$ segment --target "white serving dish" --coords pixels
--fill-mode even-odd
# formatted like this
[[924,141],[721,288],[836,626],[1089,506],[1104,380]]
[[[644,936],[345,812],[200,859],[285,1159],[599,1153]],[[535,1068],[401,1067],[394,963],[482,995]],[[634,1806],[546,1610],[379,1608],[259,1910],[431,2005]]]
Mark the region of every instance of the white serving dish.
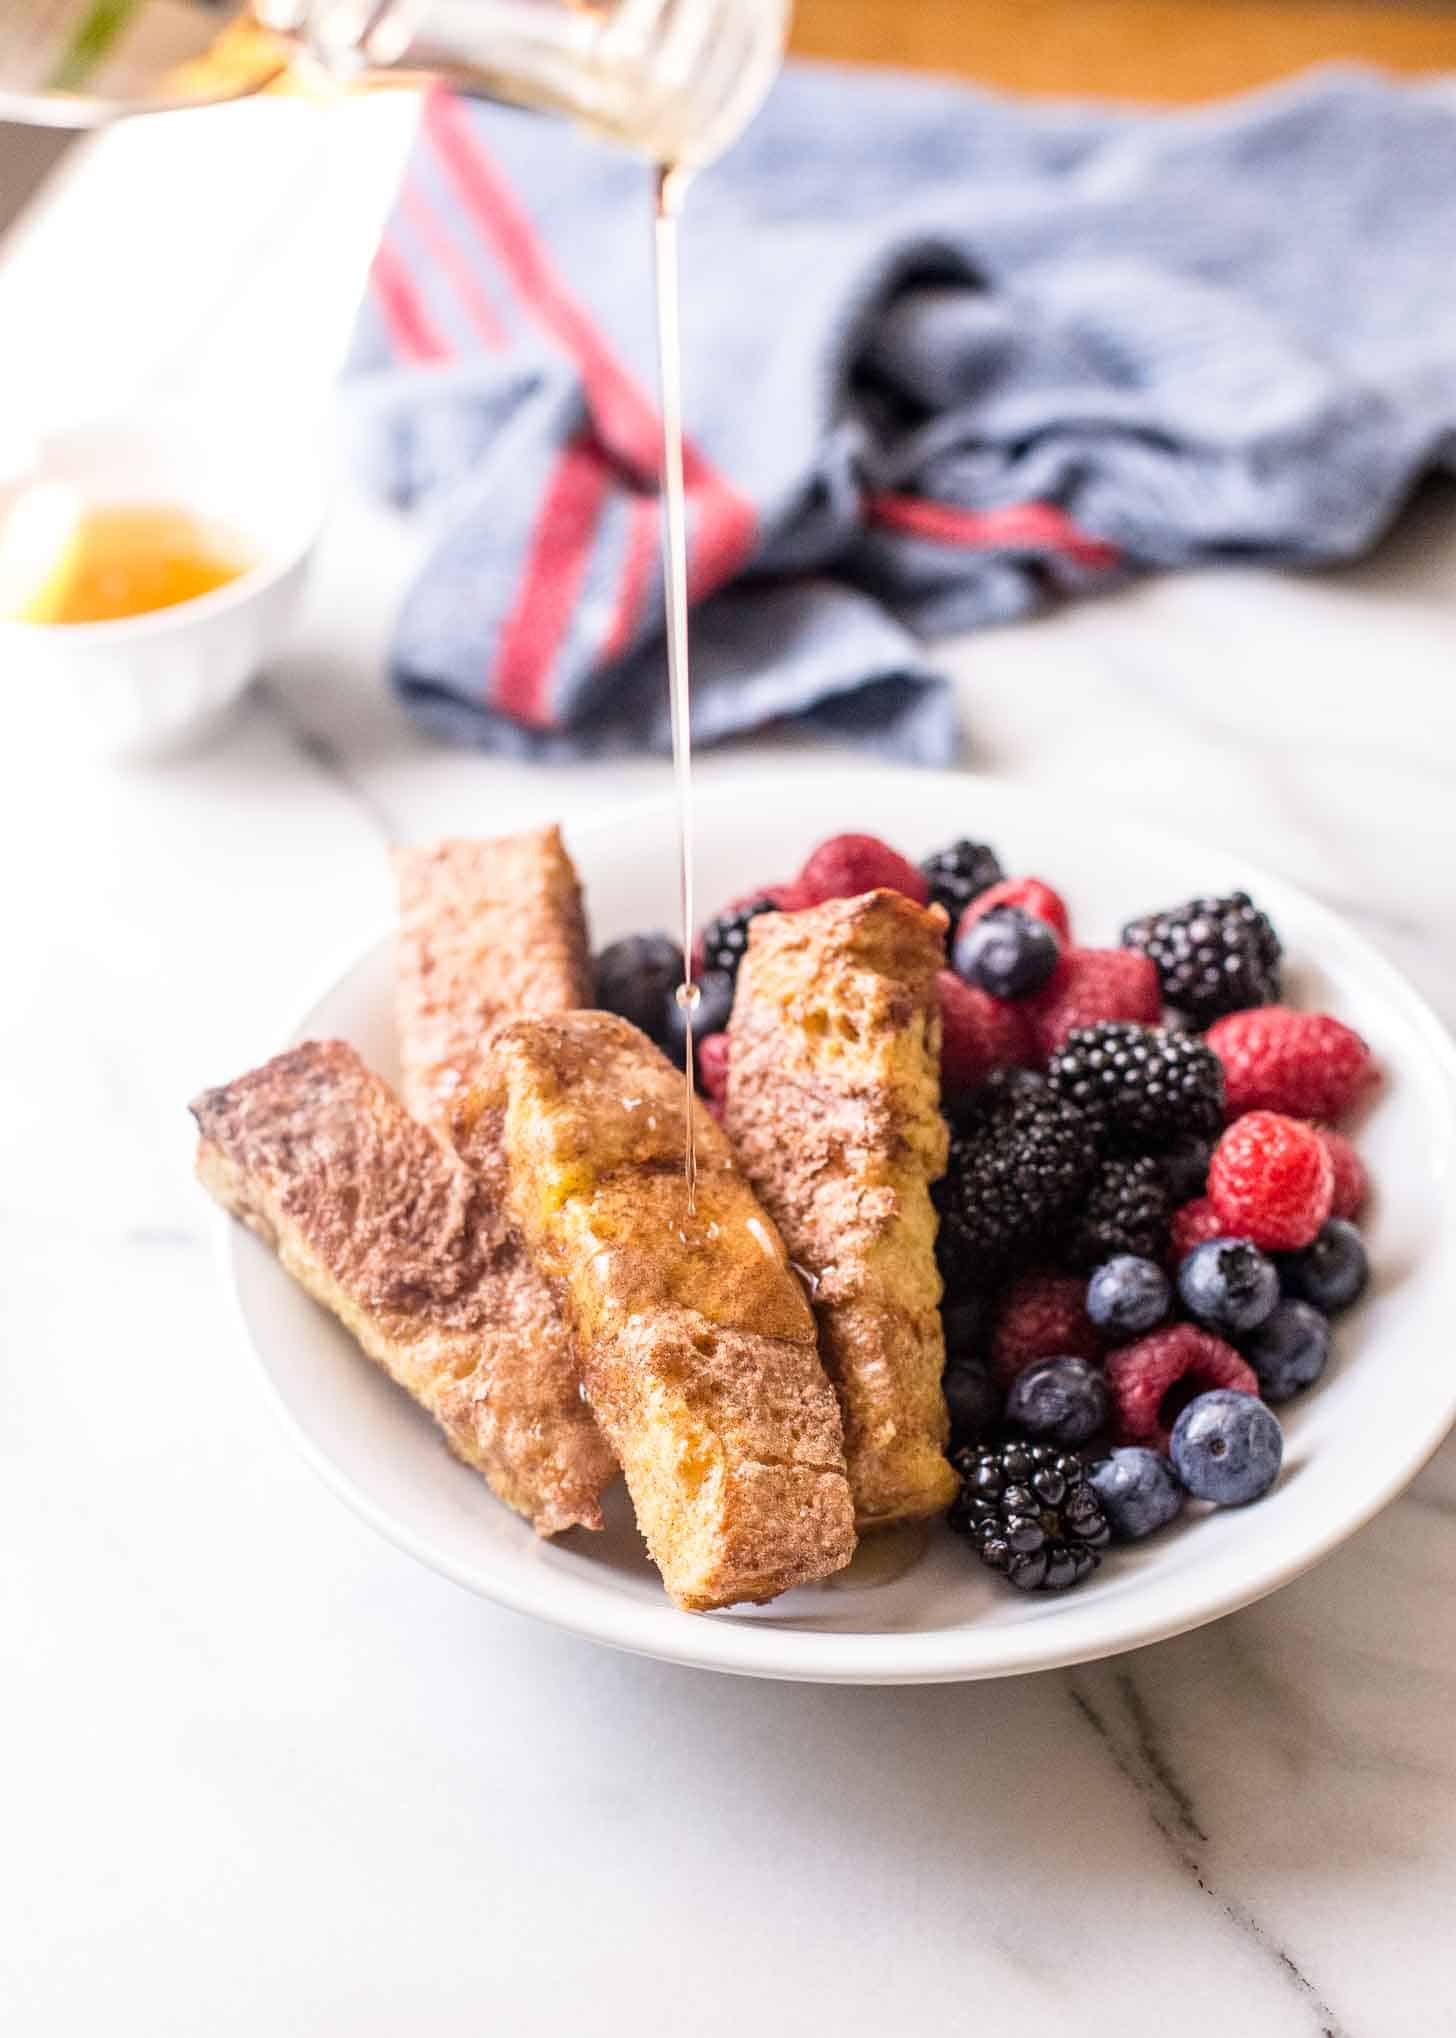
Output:
[[[848,828],[874,831],[916,856],[964,833],[995,842],[1010,870],[1044,875],[1066,893],[1083,940],[1112,943],[1125,917],[1195,893],[1247,887],[1272,914],[1288,947],[1293,1001],[1336,1012],[1368,1036],[1387,1075],[1357,1134],[1377,1188],[1366,1231],[1376,1272],[1369,1295],[1337,1325],[1336,1352],[1324,1381],[1281,1412],[1288,1445],[1279,1487],[1253,1508],[1189,1516],[1152,1542],[1110,1560],[1090,1583],[1064,1596],[1019,1596],[991,1577],[943,1527],[908,1571],[872,1566],[760,1608],[690,1617],[669,1606],[618,1487],[605,1533],[542,1542],[446,1451],[433,1425],[289,1279],[259,1240],[219,1215],[221,1262],[247,1338],[296,1439],[333,1490],[392,1541],[470,1590],[599,1641],[684,1664],[755,1675],[849,1683],[957,1681],[1013,1674],[1114,1654],[1193,1628],[1251,1602],[1310,1568],[1387,1504],[1422,1466],[1456,1418],[1451,1331],[1456,1309],[1456,1056],[1449,1037],[1410,987],[1354,930],[1303,894],[1224,851],[1109,825],[1094,800],[1050,806],[969,777],[859,768],[829,777],[750,771],[699,796],[700,898],[710,906],[792,872],[818,838]],[[664,800],[566,834],[587,886],[595,941],[672,922],[675,812]],[[398,1070],[391,1006],[392,937],[387,933],[333,976],[292,1036],[343,1036],[389,1078]],[[259,1041],[259,1058],[282,1043]]]

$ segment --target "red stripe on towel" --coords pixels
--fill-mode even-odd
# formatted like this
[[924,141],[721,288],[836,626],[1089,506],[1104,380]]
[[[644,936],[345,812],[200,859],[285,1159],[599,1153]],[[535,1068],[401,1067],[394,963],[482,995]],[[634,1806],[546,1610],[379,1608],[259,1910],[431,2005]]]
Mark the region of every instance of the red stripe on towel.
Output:
[[514,603],[502,627],[489,691],[494,706],[537,728],[551,725],[549,682],[554,659],[565,636],[581,592],[610,482],[610,470],[599,448],[587,434],[578,434],[569,441],[543,494]]
[[472,327],[488,347],[497,351],[507,346],[508,334],[496,309],[424,191],[411,179],[401,192],[401,210],[429,256],[447,278]]
[[656,496],[634,495],[630,501],[618,591],[603,646],[603,657],[612,662],[625,653],[633,642],[650,578],[652,565],[658,547],[659,509]]
[[[438,89],[427,96],[423,126],[462,204],[493,246],[501,266],[529,308],[572,357],[579,371],[597,434],[608,451],[642,483],[657,486],[661,459],[661,427],[657,408],[562,279],[503,172],[450,93]],[[684,446],[684,472],[694,517],[692,594],[699,599],[733,575],[748,559],[756,542],[757,522],[753,507],[690,441]],[[638,619],[629,606],[640,600],[649,582],[636,549],[629,546],[612,626],[632,636]]]
[[415,362],[451,360],[453,351],[431,319],[403,258],[386,238],[375,252],[370,274],[371,287],[393,342],[400,353]]
[[1054,504],[1035,502],[980,511],[908,496],[881,494],[867,499],[866,514],[872,522],[936,542],[986,550],[1026,550],[1059,552],[1089,569],[1106,570],[1122,563],[1119,549],[1082,531],[1067,514]]

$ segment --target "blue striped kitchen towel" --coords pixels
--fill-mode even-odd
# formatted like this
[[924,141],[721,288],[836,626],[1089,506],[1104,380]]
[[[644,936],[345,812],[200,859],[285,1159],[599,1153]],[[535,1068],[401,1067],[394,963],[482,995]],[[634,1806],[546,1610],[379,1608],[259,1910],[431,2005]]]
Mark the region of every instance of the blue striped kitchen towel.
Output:
[[[946,762],[959,743],[950,690],[923,653],[923,639],[1010,618],[1138,569],[1229,557],[1308,563],[1351,557],[1379,537],[1422,472],[1456,462],[1456,86],[1333,71],[1214,108],[1165,115],[1018,102],[939,82],[791,66],[738,146],[688,193],[683,257],[697,736],[707,742],[787,717],[923,762]],[[443,738],[548,757],[666,742],[648,178],[643,164],[562,124],[434,93],[372,274],[351,357],[358,442],[371,485],[429,521],[427,558],[398,619],[392,680],[417,720]]]

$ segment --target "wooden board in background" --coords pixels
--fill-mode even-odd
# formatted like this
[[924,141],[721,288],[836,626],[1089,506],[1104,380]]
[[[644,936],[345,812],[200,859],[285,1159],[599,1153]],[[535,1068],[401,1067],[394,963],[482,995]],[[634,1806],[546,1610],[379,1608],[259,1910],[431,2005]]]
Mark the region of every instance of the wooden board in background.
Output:
[[1011,90],[1173,102],[1199,100],[1244,89],[1322,62],[1357,59],[1409,73],[1456,69],[1456,10],[1431,6],[1309,0],[797,0],[793,47],[801,55],[941,70]]

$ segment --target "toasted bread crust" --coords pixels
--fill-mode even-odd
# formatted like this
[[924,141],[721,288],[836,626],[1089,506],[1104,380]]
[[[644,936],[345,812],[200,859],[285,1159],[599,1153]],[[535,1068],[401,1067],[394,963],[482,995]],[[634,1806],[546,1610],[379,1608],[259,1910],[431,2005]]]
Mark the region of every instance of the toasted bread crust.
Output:
[[498,1496],[547,1536],[575,1525],[601,1527],[599,1496],[612,1471],[611,1455],[579,1393],[575,1351],[549,1291],[505,1219],[490,1186],[405,1112],[389,1088],[343,1042],[310,1042],[282,1054],[231,1084],[206,1092],[191,1106],[200,1131],[197,1172],[208,1192],[273,1246],[285,1268],[351,1331],[365,1351],[438,1420],[453,1452],[484,1474]]
[[[396,1006],[404,1101],[414,1114],[448,1142],[453,1109],[484,1072],[489,1032],[502,1018],[524,1011],[564,1011],[590,1004],[593,990],[590,948],[581,887],[557,826],[490,840],[452,839],[392,852],[401,905],[396,972]],[[510,1301],[527,1314],[530,1337],[547,1335],[551,1351],[574,1350],[574,1343],[530,1254],[520,1247]],[[478,1141],[473,1163],[496,1197],[503,1180],[502,1157]],[[577,1457],[576,1431],[592,1417],[578,1397],[570,1416],[570,1432],[554,1442],[563,1457]],[[607,1445],[599,1439],[595,1456],[607,1464]]]
[[504,1022],[493,1036],[490,1072],[456,1115],[455,1138],[462,1155],[504,1153],[513,1215],[550,1276],[577,1333],[583,1380],[592,1405],[622,1465],[644,1535],[673,1601],[692,1611],[763,1599],[843,1567],[854,1549],[854,1533],[838,1409],[816,1354],[814,1322],[777,1238],[711,1118],[695,1104],[700,1174],[696,1218],[688,1218],[683,1171],[683,1076],[635,1029],[612,1014],[581,1012]]
[[821,1353],[842,1405],[849,1472],[859,1528],[933,1515],[954,1498],[955,1477],[943,1454],[949,1425],[940,1383],[944,1355],[931,1183],[945,1170],[947,1134],[940,1112],[937,971],[943,966],[945,917],[888,890],[791,914],[762,914],[751,922],[730,1025],[731,1059],[725,1123],[744,1170],[781,1231],[791,1257],[812,1274]]
[[523,1011],[570,1011],[592,1002],[591,958],[580,883],[556,826],[493,840],[444,840],[428,846],[398,848],[393,852],[401,909],[397,980],[397,1012],[404,1102],[416,1116],[446,1132],[453,1107],[480,1076],[484,1040],[497,1019]]

